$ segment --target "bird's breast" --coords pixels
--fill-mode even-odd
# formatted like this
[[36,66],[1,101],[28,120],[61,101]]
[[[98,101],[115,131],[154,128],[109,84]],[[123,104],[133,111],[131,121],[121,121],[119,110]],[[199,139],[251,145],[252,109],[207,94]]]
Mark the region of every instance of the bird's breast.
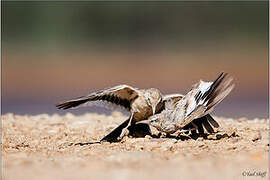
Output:
[[148,118],[148,117],[152,115],[152,107],[148,105],[148,104],[144,98],[142,97],[138,97],[131,105],[131,111],[133,112],[133,116],[136,122],[137,121],[144,120]]

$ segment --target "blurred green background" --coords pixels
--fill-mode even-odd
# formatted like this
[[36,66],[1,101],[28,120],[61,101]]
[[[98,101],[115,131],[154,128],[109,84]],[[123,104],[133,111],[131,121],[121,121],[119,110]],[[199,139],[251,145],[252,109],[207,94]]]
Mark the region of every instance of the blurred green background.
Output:
[[[55,108],[55,104],[60,101],[88,94],[89,92],[120,84],[127,84],[135,87],[144,88],[154,87],[158,88],[164,93],[186,93],[192,85],[201,79],[210,81],[214,80],[220,71],[226,71],[234,77],[236,87],[232,92],[215,110],[214,115],[229,117],[268,118],[268,2],[210,2],[67,2],[22,2],[2,1],[2,113],[12,112],[19,114],[58,113],[66,113]],[[99,108],[82,108],[69,111],[76,114],[89,111],[103,113],[110,113]]]

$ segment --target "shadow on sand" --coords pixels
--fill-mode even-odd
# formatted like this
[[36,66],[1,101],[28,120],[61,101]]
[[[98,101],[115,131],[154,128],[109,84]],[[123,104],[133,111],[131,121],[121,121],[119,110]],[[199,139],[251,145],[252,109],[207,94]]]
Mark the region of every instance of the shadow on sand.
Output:
[[[222,133],[218,131],[218,132],[212,134],[204,133],[199,134],[197,133],[193,133],[189,135],[182,135],[184,134],[176,135],[169,135],[162,137],[161,134],[155,135],[151,135],[152,138],[160,139],[161,138],[170,138],[183,141],[189,140],[191,139],[196,140],[201,137],[206,140],[213,140],[213,141],[222,139],[226,138],[239,137],[239,135],[238,135],[234,132],[230,135],[229,135],[226,133]],[[80,146],[96,144],[101,144],[101,142],[118,143],[122,140],[114,139],[110,139],[110,141],[96,141],[92,142],[78,143],[72,143],[68,145],[70,146],[74,145],[75,146],[79,145]],[[210,135],[212,135],[211,137],[207,137]],[[137,138],[135,137],[133,136],[133,138]]]

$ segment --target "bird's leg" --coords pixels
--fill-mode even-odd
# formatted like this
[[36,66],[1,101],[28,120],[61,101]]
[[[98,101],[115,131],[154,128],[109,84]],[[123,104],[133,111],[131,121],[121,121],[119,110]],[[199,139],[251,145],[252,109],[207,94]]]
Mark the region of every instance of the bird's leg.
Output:
[[133,117],[133,113],[132,113],[129,120],[128,125],[124,128],[123,129],[120,136],[118,137],[121,139],[125,136],[129,134],[129,130],[128,129],[131,125]]

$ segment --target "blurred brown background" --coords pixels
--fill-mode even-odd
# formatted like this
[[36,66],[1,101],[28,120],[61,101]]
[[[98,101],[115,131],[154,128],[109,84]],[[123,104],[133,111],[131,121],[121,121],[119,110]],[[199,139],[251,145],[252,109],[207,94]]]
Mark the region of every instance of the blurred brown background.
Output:
[[[144,88],[154,87],[158,88],[164,93],[185,93],[200,79],[213,81],[221,70],[227,72],[234,76],[236,87],[232,92],[215,110],[214,114],[218,116],[234,117],[263,118],[268,117],[268,2],[105,2],[10,2],[4,1],[2,7],[2,113],[12,112],[19,114],[58,113],[62,114],[66,112],[57,110],[54,105],[60,101],[88,94],[89,92],[120,84],[127,84],[135,87]],[[97,108],[82,108],[69,111],[77,114],[89,111],[110,112]]]

